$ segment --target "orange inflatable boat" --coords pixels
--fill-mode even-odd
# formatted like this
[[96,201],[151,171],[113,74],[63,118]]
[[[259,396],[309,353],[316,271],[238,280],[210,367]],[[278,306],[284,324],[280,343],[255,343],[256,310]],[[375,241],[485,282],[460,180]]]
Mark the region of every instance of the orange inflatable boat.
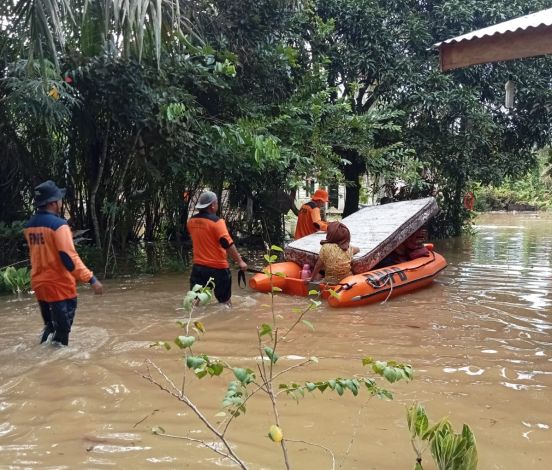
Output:
[[[352,275],[345,278],[337,285],[333,286],[320,285],[323,298],[327,299],[330,306],[335,307],[351,307],[363,305],[380,301],[422,288],[430,284],[433,280],[447,265],[445,258],[434,251],[430,251],[430,255],[413,260],[359,274]],[[301,267],[293,262],[276,263],[265,269],[270,269],[273,275],[257,274],[250,279],[249,286],[255,290],[267,293],[271,291],[271,287],[277,287],[285,294],[301,296],[308,296],[309,285],[300,279]],[[330,295],[329,288],[335,290],[335,295]]]

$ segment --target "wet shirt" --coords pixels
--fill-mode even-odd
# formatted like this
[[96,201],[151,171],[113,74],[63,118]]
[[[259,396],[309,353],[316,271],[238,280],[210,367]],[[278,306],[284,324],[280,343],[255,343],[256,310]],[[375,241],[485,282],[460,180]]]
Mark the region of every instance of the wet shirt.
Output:
[[65,219],[49,212],[39,211],[25,224],[24,233],[29,249],[31,264],[31,286],[38,300],[53,302],[75,298],[77,296],[76,289],[76,281],[87,282],[96,282],[93,274],[84,264],[75,249],[71,231]]
[[325,276],[325,281],[329,283],[338,283],[344,278],[352,274],[351,269],[351,262],[353,257],[352,248],[350,247],[346,250],[344,250],[334,243],[327,243],[322,245],[319,254],[320,258],[324,264]]
[[193,246],[193,263],[195,264],[218,269],[224,269],[229,267],[226,250],[234,243],[229,234],[224,220],[213,214],[201,212],[188,219],[187,229],[191,237]]
[[327,227],[327,222],[322,221],[319,208],[315,202],[312,201],[305,204],[300,209],[298,218],[294,237],[296,240],[319,231],[319,230],[326,231]]

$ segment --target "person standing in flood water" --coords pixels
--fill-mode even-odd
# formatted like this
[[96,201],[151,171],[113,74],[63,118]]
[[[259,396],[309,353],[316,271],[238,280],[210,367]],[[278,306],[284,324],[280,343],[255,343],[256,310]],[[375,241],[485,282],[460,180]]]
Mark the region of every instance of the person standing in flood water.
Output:
[[190,279],[190,290],[197,284],[206,285],[209,279],[213,278],[215,285],[214,294],[219,303],[226,303],[230,306],[232,278],[227,256],[230,255],[242,271],[247,270],[247,265],[242,259],[229,234],[224,220],[217,216],[218,206],[218,200],[216,194],[210,191],[206,191],[201,194],[195,206],[200,211],[188,220],[187,228],[192,240],[193,254],[193,264]]
[[37,208],[36,214],[25,224],[24,233],[29,249],[31,265],[31,286],[35,293],[44,323],[44,327],[40,342],[44,343],[50,337],[53,344],[68,345],[69,337],[77,306],[76,282],[89,283],[96,294],[103,294],[103,286],[83,263],[75,249],[70,228],[66,220],[60,216],[65,189],[59,189],[53,181],[49,180],[35,187],[35,204]]

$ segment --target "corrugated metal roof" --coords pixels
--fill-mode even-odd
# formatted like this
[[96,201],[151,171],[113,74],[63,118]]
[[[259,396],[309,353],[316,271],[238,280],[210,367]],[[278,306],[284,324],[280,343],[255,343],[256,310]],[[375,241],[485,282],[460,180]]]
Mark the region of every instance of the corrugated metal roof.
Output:
[[434,44],[433,48],[437,48],[445,44],[457,43],[487,36],[499,35],[541,26],[552,26],[552,8],[550,8],[528,15],[517,18],[478,30],[459,36]]

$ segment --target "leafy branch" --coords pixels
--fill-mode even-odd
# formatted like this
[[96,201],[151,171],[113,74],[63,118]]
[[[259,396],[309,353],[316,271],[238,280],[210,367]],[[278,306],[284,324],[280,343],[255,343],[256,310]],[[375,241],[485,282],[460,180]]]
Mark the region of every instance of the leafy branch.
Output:
[[[146,361],[147,373],[143,375],[145,379],[187,406],[222,443],[224,449],[216,448],[216,452],[245,469],[247,464],[233,451],[227,438],[228,429],[235,419],[246,413],[248,401],[259,394],[266,396],[270,400],[274,422],[268,429],[268,437],[280,446],[286,470],[292,467],[286,442],[302,442],[324,450],[332,456],[332,468],[335,468],[335,457],[332,451],[319,444],[288,438],[282,429],[277,399],[283,393],[298,401],[308,392],[332,390],[340,396],[348,390],[356,397],[363,388],[371,395],[384,399],[392,399],[392,393],[379,386],[373,378],[361,376],[297,383],[275,383],[285,374],[295,369],[318,363],[319,359],[314,356],[287,367],[280,368],[280,349],[286,338],[302,323],[314,331],[314,325],[304,317],[322,303],[318,300],[310,298],[306,307],[293,309],[298,315],[281,334],[275,304],[275,296],[279,289],[272,284],[273,276],[283,277],[283,273],[275,272],[273,265],[279,257],[273,252],[282,252],[281,248],[272,245],[265,258],[268,264],[264,271],[269,278],[271,286],[270,293],[271,298],[270,313],[272,321],[257,326],[256,337],[259,356],[255,369],[235,366],[219,358],[211,357],[206,354],[193,352],[198,340],[206,331],[205,326],[198,320],[194,320],[194,312],[201,305],[208,303],[212,297],[213,281],[209,281],[206,286],[196,286],[184,296],[182,309],[188,312],[186,320],[177,322],[186,333],[178,336],[172,341],[158,341],[152,345],[170,350],[175,346],[183,352],[185,365],[182,388],[177,388],[173,381],[153,362]],[[232,374],[221,403],[225,411],[217,414],[226,418],[217,426],[213,425],[187,395],[184,387],[188,369],[199,379],[222,376],[226,372]],[[391,383],[413,380],[412,366],[394,361],[378,361],[366,356],[361,363],[369,367],[373,373]],[[215,450],[211,443],[186,436],[181,437],[166,433],[164,429],[157,427],[152,431],[157,435],[196,442],[209,449]],[[311,291],[309,295],[319,294],[315,291]],[[150,369],[156,373],[155,378]]]

